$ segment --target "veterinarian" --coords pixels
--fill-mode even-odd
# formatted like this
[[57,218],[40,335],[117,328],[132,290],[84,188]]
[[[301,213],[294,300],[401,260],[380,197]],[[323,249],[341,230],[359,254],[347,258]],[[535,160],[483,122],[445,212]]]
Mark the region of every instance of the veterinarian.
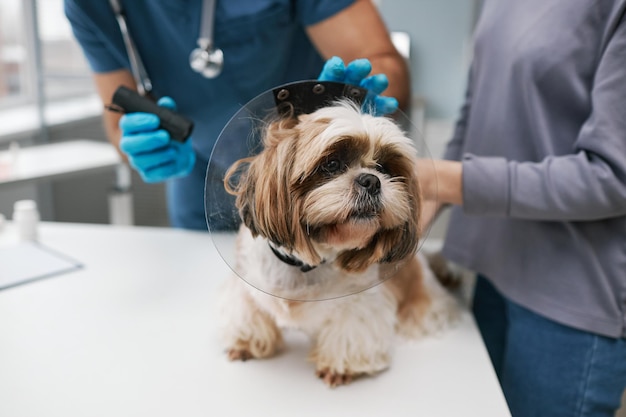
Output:
[[[371,0],[317,0],[301,1],[277,0],[220,1],[212,0],[173,1],[86,0],[65,0],[65,11],[74,32],[94,73],[95,85],[104,104],[109,104],[114,91],[121,85],[131,86],[162,100],[160,104],[177,110],[194,120],[195,126],[191,140],[184,144],[171,141],[166,131],[156,129],[160,121],[153,115],[126,115],[119,127],[120,114],[105,112],[104,121],[109,140],[114,143],[146,182],[166,181],[168,210],[172,226],[206,230],[204,207],[205,174],[210,153],[221,130],[236,111],[256,95],[286,82],[317,78],[326,59],[337,56],[348,62],[358,58],[369,58],[374,73],[385,73],[389,79],[388,97],[377,97],[376,105],[384,114],[406,105],[410,93],[408,71],[404,61],[393,45],[381,18]],[[368,61],[357,61],[346,68],[341,59],[333,58],[326,66],[321,79],[358,84],[378,94],[388,86],[385,76],[365,77],[370,69]],[[129,49],[139,57],[129,59]],[[216,178],[215,185],[222,188],[221,180]]]
[[626,0],[587,1],[583,0],[529,0],[514,2],[485,0],[476,29],[474,51],[466,99],[443,161],[435,161],[439,192],[433,192],[433,178],[421,178],[426,198],[438,194],[439,205],[453,204],[443,255],[478,273],[473,310],[513,416],[613,416],[620,405],[620,398],[626,387],[626,39]]

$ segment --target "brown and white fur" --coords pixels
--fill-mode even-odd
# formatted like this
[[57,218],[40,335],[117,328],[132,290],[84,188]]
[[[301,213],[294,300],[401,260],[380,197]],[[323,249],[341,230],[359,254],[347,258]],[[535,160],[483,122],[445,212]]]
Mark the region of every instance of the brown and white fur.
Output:
[[[419,237],[420,194],[416,171],[417,160],[412,142],[390,119],[362,114],[353,103],[345,101],[318,110],[311,114],[272,122],[266,127],[262,153],[239,161],[227,173],[225,183],[228,190],[237,196],[237,204],[243,223],[238,235],[236,272],[243,280],[234,275],[227,281],[222,294],[222,335],[230,360],[271,357],[282,345],[281,328],[296,328],[308,334],[314,343],[308,358],[316,365],[316,374],[331,386],[347,383],[355,376],[375,373],[388,368],[395,334],[411,338],[438,331],[446,326],[456,314],[455,302],[439,284],[421,254],[417,254]],[[289,259],[297,261],[305,267],[290,265],[273,253],[272,248]]]

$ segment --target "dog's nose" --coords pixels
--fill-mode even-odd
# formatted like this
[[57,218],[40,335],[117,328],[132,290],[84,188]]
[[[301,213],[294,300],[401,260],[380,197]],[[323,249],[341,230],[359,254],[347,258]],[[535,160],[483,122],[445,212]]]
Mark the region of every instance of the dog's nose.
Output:
[[370,194],[375,195],[380,192],[381,184],[379,179],[376,175],[365,173],[358,175],[355,181],[362,187],[366,189]]

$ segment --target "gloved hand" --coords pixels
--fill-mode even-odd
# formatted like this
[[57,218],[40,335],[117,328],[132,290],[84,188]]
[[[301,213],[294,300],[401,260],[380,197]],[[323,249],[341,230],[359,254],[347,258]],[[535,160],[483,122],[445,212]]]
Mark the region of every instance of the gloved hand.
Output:
[[[195,163],[196,156],[192,148],[190,138],[184,143],[171,140],[170,135],[165,129],[159,129],[160,119],[155,114],[138,112],[124,115],[120,120],[119,125],[122,135],[119,145],[121,151],[128,156],[129,164],[138,171],[144,181],[150,183],[160,182],[172,178],[188,175],[191,171]],[[177,104],[169,97],[163,97],[158,101],[158,105],[174,110]]]
[[372,69],[371,63],[366,59],[358,59],[351,62],[346,66],[341,58],[335,56],[327,60],[318,78],[319,81],[332,81],[355,85],[369,90],[363,105],[366,110],[373,107],[375,115],[383,115],[392,113],[398,109],[398,102],[396,98],[379,96],[388,86],[388,80],[385,74],[378,74],[367,77]]

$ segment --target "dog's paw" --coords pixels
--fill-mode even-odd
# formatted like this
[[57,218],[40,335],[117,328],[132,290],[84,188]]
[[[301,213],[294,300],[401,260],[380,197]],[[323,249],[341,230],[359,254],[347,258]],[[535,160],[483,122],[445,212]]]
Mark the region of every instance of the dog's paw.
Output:
[[316,376],[321,379],[330,387],[333,388],[340,385],[346,385],[350,383],[353,379],[354,375],[350,373],[339,373],[332,370],[328,368],[318,369],[316,372]]
[[460,308],[456,299],[449,295],[445,295],[437,298],[433,301],[424,318],[421,324],[420,329],[423,335],[433,335],[440,334],[453,325],[460,318]]
[[246,361],[255,357],[253,355],[249,350],[243,349],[238,349],[232,348],[234,349],[229,349],[227,352],[228,359],[232,361]]
[[457,300],[448,294],[440,294],[431,299],[425,309],[421,308],[417,308],[413,309],[406,314],[399,323],[396,330],[401,339],[410,340],[414,340],[429,336],[434,336],[442,334],[456,323],[460,317],[461,310]]
[[265,358],[273,356],[282,346],[283,343],[281,335],[277,328],[276,331],[269,334],[265,334],[266,337],[262,338],[257,338],[250,340],[238,340],[226,349],[227,356],[229,360],[234,361],[238,360],[243,361],[256,358]]
[[316,371],[316,375],[325,382],[328,386],[333,387],[347,384],[359,376],[374,375],[388,368],[391,361],[390,353],[386,345],[373,350],[361,349],[357,352],[351,352],[347,350],[336,349],[323,352],[318,349],[314,349],[309,356],[309,360],[315,363]]
[[281,331],[271,316],[265,311],[260,308],[254,298],[249,294],[239,278],[234,276],[222,287],[220,310],[219,312],[221,321],[218,333],[221,344],[230,360],[246,360],[254,358],[263,358],[273,356],[282,346],[282,335]]

